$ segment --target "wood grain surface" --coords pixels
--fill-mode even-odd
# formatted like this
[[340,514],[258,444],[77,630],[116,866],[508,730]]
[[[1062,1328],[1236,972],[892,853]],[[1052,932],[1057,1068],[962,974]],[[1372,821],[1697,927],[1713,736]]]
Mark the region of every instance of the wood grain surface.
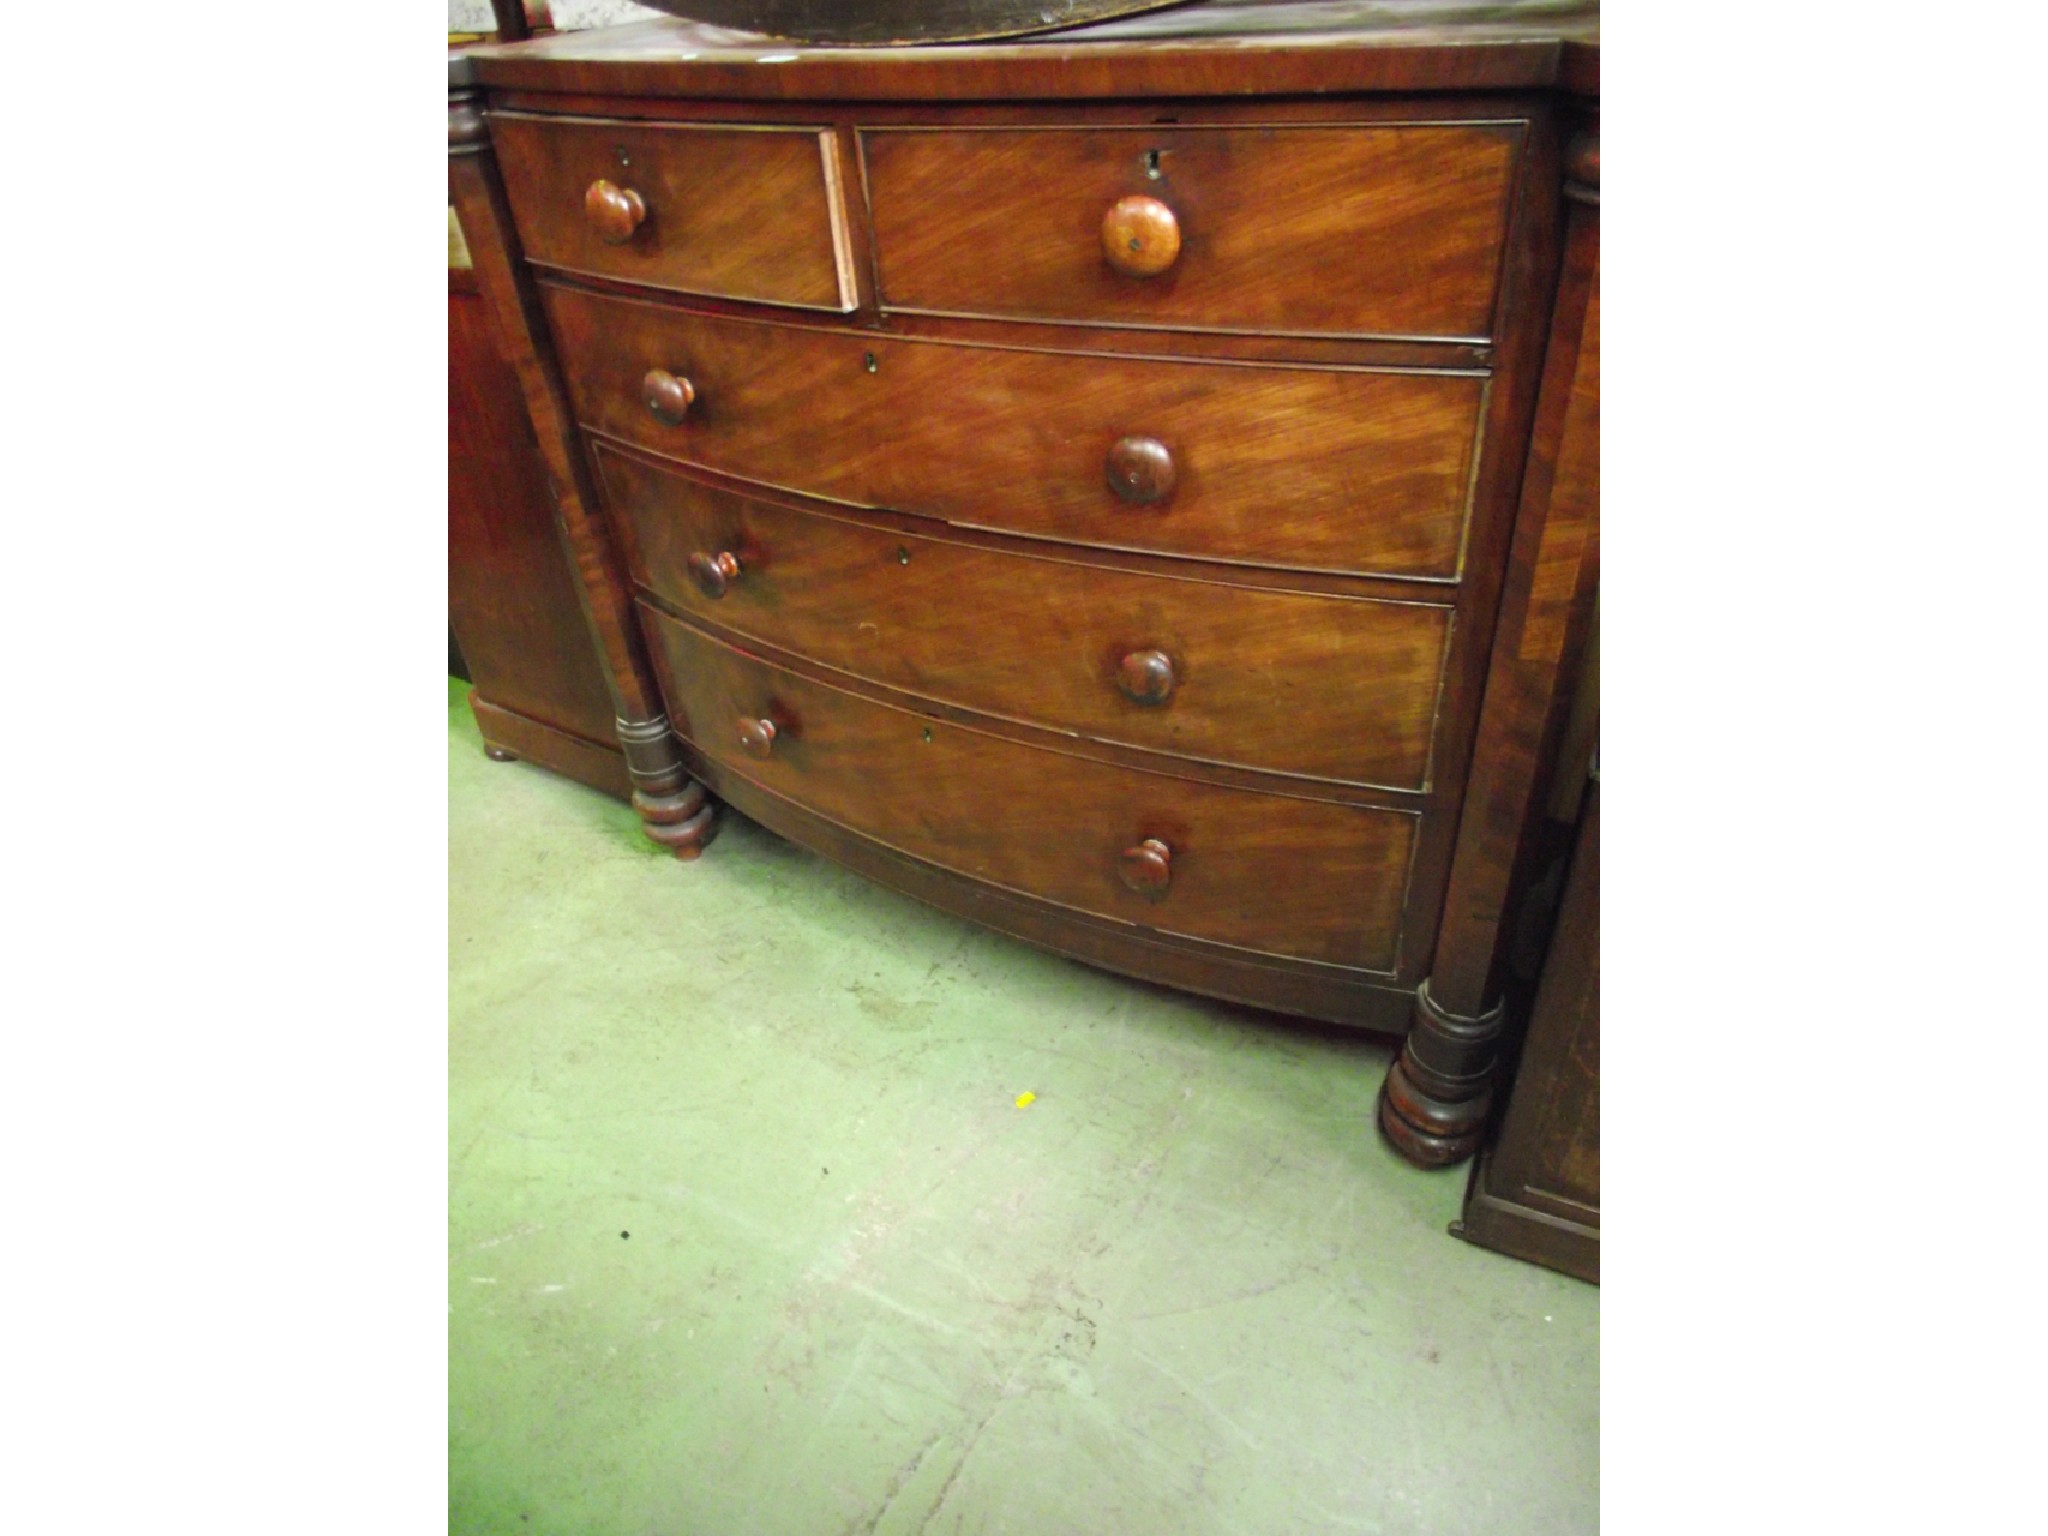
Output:
[[[1286,333],[1480,339],[1491,336],[1509,192],[1526,125],[1507,121],[1489,124],[1041,129],[867,129],[860,134],[884,308],[923,312]],[[1132,197],[1164,203],[1178,228],[1177,255],[1150,276],[1125,275],[1104,255],[1104,215]]]
[[[1397,953],[1403,895],[1419,816],[1252,792],[1107,765],[998,738],[953,723],[880,703],[775,669],[643,604],[643,621],[677,731],[724,769],[879,842],[979,881],[1129,924],[1252,950],[1370,971],[1391,971]],[[1119,872],[1124,851],[1152,837],[1171,849],[1171,888],[1156,900],[1129,889]],[[742,744],[742,724],[763,719],[777,728],[767,756],[751,756]]]
[[[698,621],[880,683],[952,704],[1098,739],[1209,761],[1403,790],[1425,789],[1436,706],[1451,624],[1448,606],[1287,593],[1090,566],[1071,556],[1024,557],[941,536],[917,536],[739,496],[601,447],[596,456],[606,496],[635,577],[667,604]],[[1172,681],[1161,703],[1137,703],[1123,690],[1125,662],[1157,652],[1169,661]],[[720,555],[729,557],[737,578],[718,575]],[[692,575],[696,556],[706,556],[710,574]],[[1152,681],[1141,660],[1131,669]]]
[[[663,124],[558,119],[492,111],[489,126],[527,256],[538,263],[685,292],[841,311],[853,308],[851,259],[837,206],[837,145],[831,133],[815,127]],[[623,239],[608,238],[585,209],[591,189],[600,182],[636,197],[645,212],[637,222],[623,218],[612,234],[632,226]]]
[[[942,343],[702,315],[543,283],[543,292],[579,419],[591,429],[684,462],[858,506],[875,506],[1072,543],[1286,567],[1449,580],[1457,576],[1487,376],[1479,373],[1291,368],[1102,357]],[[1158,504],[1132,507],[1109,488],[1105,466],[1117,440],[1136,434],[1164,442],[1175,464],[1175,489]],[[689,421],[673,428],[656,420],[641,401],[643,377],[656,367],[690,378],[696,392]]]

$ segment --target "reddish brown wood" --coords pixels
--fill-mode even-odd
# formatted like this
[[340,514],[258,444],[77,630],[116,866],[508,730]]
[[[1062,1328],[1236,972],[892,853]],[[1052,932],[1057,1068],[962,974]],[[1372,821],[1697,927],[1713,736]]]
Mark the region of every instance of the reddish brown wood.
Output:
[[[1276,368],[1097,357],[890,339],[855,332],[699,315],[547,284],[542,289],[580,420],[595,430],[682,461],[860,506],[877,506],[1078,543],[1330,570],[1445,578],[1457,575],[1486,378],[1464,373]],[[1155,434],[1169,447],[1176,481],[1163,511],[1135,518],[1105,482],[1104,461],[1120,437]],[[690,421],[674,429],[652,420],[639,395],[648,368],[687,372],[698,392]]]
[[[1598,202],[1573,203],[1563,278],[1554,312],[1541,401],[1523,487],[1499,629],[1492,650],[1474,757],[1429,981],[1418,992],[1414,1024],[1382,1091],[1380,1125],[1409,1159],[1433,1166],[1460,1160],[1475,1150],[1488,1113],[1505,1022],[1498,981],[1522,859],[1566,707],[1598,578]],[[1597,149],[1574,159],[1597,172]]]
[[1156,438],[1132,436],[1118,439],[1112,446],[1105,460],[1106,483],[1121,499],[1134,505],[1152,505],[1168,499],[1176,483],[1176,472],[1170,449]]
[[473,689],[468,699],[485,744],[486,754],[498,762],[528,761],[624,801],[631,800],[632,782],[616,740],[596,741],[555,728],[533,717],[500,707]]
[[839,208],[837,145],[832,134],[815,126],[703,125],[546,118],[493,110],[490,131],[511,197],[520,238],[530,259],[556,267],[670,289],[839,311],[852,307],[851,260]]
[[757,759],[766,759],[771,755],[778,732],[776,722],[769,718],[744,718],[739,721],[737,733],[740,746],[750,756]]
[[1490,337],[1510,193],[1527,125],[1517,120],[1442,126],[1418,112],[1418,123],[1261,127],[870,129],[861,135],[884,309],[1287,333],[1476,338]]
[[638,191],[601,178],[592,182],[586,192],[584,204],[586,220],[600,239],[609,245],[621,245],[630,240],[646,218],[646,204]]
[[562,545],[517,375],[500,353],[496,333],[470,270],[452,271],[448,313],[449,382],[448,533],[449,615],[474,685],[470,700],[487,750],[515,755],[625,797],[629,791],[622,758],[613,737],[614,711]]
[[715,832],[714,809],[684,769],[630,607],[631,597],[601,521],[591,512],[595,499],[532,284],[520,263],[520,249],[489,141],[477,137],[474,104],[465,96],[451,94],[449,192],[469,244],[477,287],[517,375],[548,477],[557,525],[577,579],[575,588],[611,695],[617,733],[633,787],[632,801],[650,837],[685,858],[695,856]]
[[1130,195],[1118,199],[1104,216],[1100,234],[1104,256],[1116,271],[1130,277],[1151,277],[1169,269],[1178,257],[1181,243],[1178,221],[1170,206],[1153,197]]
[[[1100,916],[1268,954],[1381,973],[1393,967],[1416,816],[1229,789],[1188,778],[1127,770],[1030,747],[906,709],[891,707],[759,663],[653,610],[643,610],[666,693],[677,708],[677,729],[707,757],[874,840],[967,876]],[[1118,875],[1121,852],[1150,837],[1172,848],[1172,891],[1157,904],[1127,889]],[[768,759],[748,758],[730,733],[740,720],[772,720],[777,727]],[[1261,892],[1256,904],[1242,900],[1247,888]]]
[[720,799],[760,825],[870,879],[996,931],[1092,965],[1256,1008],[1398,1034],[1406,1025],[1412,990],[1368,973],[1275,959],[1165,933],[1141,931],[1116,920],[1094,917],[1048,900],[984,883],[907,854],[818,813],[688,749],[693,768]]
[[1157,838],[1148,838],[1122,852],[1119,862],[1119,875],[1126,887],[1139,894],[1153,900],[1163,897],[1170,887],[1172,876],[1172,851],[1168,844]]
[[[1446,606],[1285,593],[1100,568],[1053,546],[1032,557],[998,553],[967,535],[906,534],[706,487],[641,460],[602,447],[595,457],[635,579],[694,621],[937,701],[1187,757],[1400,789],[1423,788],[1451,623]],[[1119,688],[1127,657],[1148,652],[1169,658],[1161,702],[1135,705]],[[731,550],[746,577],[710,599],[690,573],[690,557],[705,550]],[[1321,710],[1305,705],[1332,678],[1344,679],[1345,710]]]
[[[1464,24],[1188,40],[1157,29],[1046,49],[931,49],[860,58],[795,47],[768,56],[687,29],[622,31],[567,43],[507,107],[668,133],[817,132],[847,320],[778,321],[759,292],[669,282],[688,301],[623,302],[600,291],[649,278],[556,262],[547,300],[582,415],[600,442],[617,537],[655,603],[740,643],[777,683],[774,699],[725,699],[697,765],[751,814],[899,885],[1098,962],[1329,1018],[1383,1018],[1384,987],[1341,978],[1436,979],[1415,1001],[1413,1073],[1397,1073],[1389,1101],[1443,1155],[1484,1093],[1499,1017],[1489,993],[1458,1003],[1459,902],[1483,886],[1453,879],[1451,845],[1498,809],[1466,811],[1467,773],[1491,795],[1502,772],[1477,727],[1488,671],[1519,626],[1509,550],[1556,273],[1560,203],[1598,198],[1581,153],[1561,165],[1557,98],[1520,89],[1596,74],[1596,52],[1552,13]],[[1372,969],[1314,959],[1265,931],[1246,939],[1175,925],[1212,870],[1216,844],[1169,825],[1095,825],[1093,893],[1078,905],[1047,862],[996,869],[1027,841],[1048,861],[1100,807],[1072,811],[1068,772],[1109,787],[1156,776],[1245,799],[1229,834],[1270,848],[1295,811],[1407,817],[1394,932]],[[1366,707],[1376,667],[1309,654],[1406,593],[1441,625],[1428,718]],[[1117,274],[1101,245],[1105,210],[1139,196],[1169,208],[1182,245],[1174,262],[1148,278]],[[1257,921],[1268,889],[1300,897],[1300,931],[1373,931],[1354,879],[1294,893],[1284,873],[1234,880],[1235,921]],[[928,782],[856,721],[901,718],[983,743]],[[1155,442],[1173,481],[1150,503],[1126,501],[1110,453],[1137,437]],[[1123,886],[1120,854],[1151,839],[1168,849],[1169,892],[1155,903]],[[1420,720],[1421,772],[1384,787],[1350,777]],[[699,392],[680,424],[660,423],[637,394],[650,368],[690,379]],[[620,495],[618,465],[665,484],[641,452],[668,457],[694,492]],[[662,641],[661,668],[672,702],[714,683]],[[733,520],[674,528],[697,493],[714,491],[741,509]],[[1300,6],[1196,7],[1254,33]],[[1436,162],[1365,196],[1384,149]],[[1289,605],[1218,653],[1225,610],[1248,626],[1253,598]],[[1131,625],[1103,626],[1104,593],[1153,594]],[[731,733],[742,718],[774,726],[771,756],[754,761]],[[1351,733],[1328,778],[1297,777],[1301,751],[1332,752],[1338,729]],[[775,203],[735,186],[732,207],[774,231]],[[1326,838],[1295,846],[1287,870],[1319,869]],[[1203,717],[1214,722],[1207,748],[1173,735]],[[1404,227],[1382,246],[1362,239],[1378,221]],[[1085,673],[1069,659],[1076,631],[1090,639]],[[933,185],[895,209],[913,171]],[[1066,763],[1048,778],[1001,764]]]
[[1116,679],[1119,690],[1132,702],[1148,706],[1162,705],[1171,698],[1177,681],[1176,669],[1171,657],[1156,648],[1126,653],[1118,663]]
[[695,387],[689,379],[680,377],[661,369],[651,369],[642,377],[641,398],[646,409],[665,426],[678,426],[685,420],[696,395]]
[[711,28],[663,19],[594,33],[565,33],[510,49],[479,50],[478,76],[486,85],[626,96],[677,96],[764,101],[984,101],[1065,98],[1190,98],[1244,95],[1529,89],[1557,85],[1569,59],[1577,81],[1597,77],[1597,5],[1574,11],[1488,7],[1477,23],[1457,24],[1454,13],[1471,9],[1460,0],[1437,7],[1452,18],[1435,27],[1426,11],[1345,5],[1305,23],[1300,6],[1273,7],[1267,36],[1245,38],[1245,7],[1225,9],[1206,36],[1191,23],[1183,35],[1150,37],[1116,24],[1005,44],[855,49],[749,42]]

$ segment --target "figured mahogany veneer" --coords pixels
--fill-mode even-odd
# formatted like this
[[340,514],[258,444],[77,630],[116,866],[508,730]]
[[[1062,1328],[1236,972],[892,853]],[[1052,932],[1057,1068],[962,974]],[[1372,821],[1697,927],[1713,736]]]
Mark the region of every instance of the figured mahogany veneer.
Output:
[[1043,129],[869,129],[860,138],[874,225],[881,302],[885,310],[1286,333],[1471,338],[1490,336],[1514,168],[1527,125],[1511,120],[1497,124]]
[[[956,705],[1105,740],[1202,759],[1356,784],[1416,790],[1425,785],[1452,611],[1444,605],[1279,592],[1104,568],[1050,549],[1043,558],[994,551],[955,537],[915,535],[739,496],[600,447],[596,461],[633,576],[666,604],[699,621],[876,682]],[[1346,709],[1324,707],[1333,679],[1342,679]]]
[[562,119],[493,112],[489,125],[522,242],[530,259],[564,269],[693,293],[841,311],[854,307],[851,260],[839,214],[837,145],[831,133],[805,126],[687,125]]
[[[544,283],[542,291],[578,417],[588,428],[683,462],[821,497],[1068,542],[1280,566],[1450,580],[1458,574],[1487,378],[1477,372],[1274,367],[1097,356],[946,343],[704,315]],[[1171,456],[1170,490],[1140,506],[1111,488],[1108,469],[1122,439],[1154,437]],[[695,389],[689,420],[674,427],[649,412],[641,386],[651,368],[689,377]]]
[[[1328,965],[1378,972],[1393,969],[1417,817],[1413,814],[1248,792],[1186,778],[1111,766],[1018,743],[888,705],[766,665],[643,604],[643,621],[676,729],[699,751],[733,771],[877,841],[960,874],[1138,927]],[[1154,838],[1170,849],[1170,890],[1134,890],[1124,876],[1125,850]]]

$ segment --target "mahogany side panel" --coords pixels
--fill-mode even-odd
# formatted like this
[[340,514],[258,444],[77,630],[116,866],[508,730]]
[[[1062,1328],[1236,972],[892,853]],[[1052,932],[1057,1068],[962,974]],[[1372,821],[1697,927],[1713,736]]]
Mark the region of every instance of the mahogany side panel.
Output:
[[[852,264],[838,197],[837,139],[827,128],[798,126],[673,124],[538,117],[494,111],[489,119],[526,255],[543,264],[675,290],[839,311],[853,308]],[[615,223],[590,208],[592,188],[607,188]]]
[[[824,498],[1079,544],[1290,567],[1445,580],[1458,576],[1487,381],[1484,373],[1302,368],[1077,356],[715,317],[544,284],[545,305],[566,358],[577,416],[593,430],[690,464]],[[1158,440],[1175,466],[1172,493],[1161,500],[1135,505],[1109,483],[1112,449],[1134,435]],[[642,380],[654,369],[689,378],[695,397],[688,420],[674,427],[653,416],[642,399]]]
[[[884,308],[958,315],[1001,316],[1282,333],[1485,340],[1491,335],[1509,192],[1525,124],[1444,124],[1089,128],[864,129],[861,136]],[[1118,225],[1114,241],[1104,218],[1127,202],[1145,210],[1173,239],[1141,276],[1117,270],[1123,243],[1146,244],[1136,225]]]
[[1043,558],[1004,553],[942,536],[913,535],[798,511],[708,486],[601,447],[595,459],[636,580],[696,621],[886,685],[975,710],[1195,759],[1392,789],[1425,790],[1451,615],[1447,606],[1286,593],[1103,568],[1049,549]]
[[[1392,971],[1418,815],[1247,791],[1104,764],[995,737],[951,721],[889,706],[765,665],[647,606],[643,615],[681,735],[725,770],[904,853],[981,881],[1145,930],[1359,971]],[[1121,875],[1123,854],[1149,838],[1170,849],[1170,877],[1162,892],[1134,890]]]
[[[453,628],[481,700],[610,753],[618,780],[625,776],[613,735],[613,706],[565,556],[517,376],[499,353],[495,329],[473,283],[451,284],[449,303],[449,608]],[[519,753],[557,770],[542,736],[540,748]],[[486,728],[486,741],[504,744]]]

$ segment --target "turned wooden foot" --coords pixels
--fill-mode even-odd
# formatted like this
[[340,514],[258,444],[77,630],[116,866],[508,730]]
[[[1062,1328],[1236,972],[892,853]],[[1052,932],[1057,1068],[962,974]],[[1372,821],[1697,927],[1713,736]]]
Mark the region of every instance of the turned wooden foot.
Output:
[[1416,994],[1411,1030],[1399,1058],[1389,1068],[1379,1100],[1379,1123],[1383,1134],[1402,1156],[1419,1167],[1438,1168],[1460,1163],[1477,1151],[1493,1099],[1494,1082],[1504,1021],[1504,1006],[1499,1003],[1478,1018],[1445,1013],[1431,998],[1426,980]]
[[502,747],[487,742],[484,746],[485,756],[495,762],[514,762],[518,761],[516,754]]
[[685,861],[695,859],[716,834],[717,808],[701,784],[688,776],[666,717],[658,714],[650,719],[633,721],[619,719],[616,724],[633,787],[631,802],[648,837]]

